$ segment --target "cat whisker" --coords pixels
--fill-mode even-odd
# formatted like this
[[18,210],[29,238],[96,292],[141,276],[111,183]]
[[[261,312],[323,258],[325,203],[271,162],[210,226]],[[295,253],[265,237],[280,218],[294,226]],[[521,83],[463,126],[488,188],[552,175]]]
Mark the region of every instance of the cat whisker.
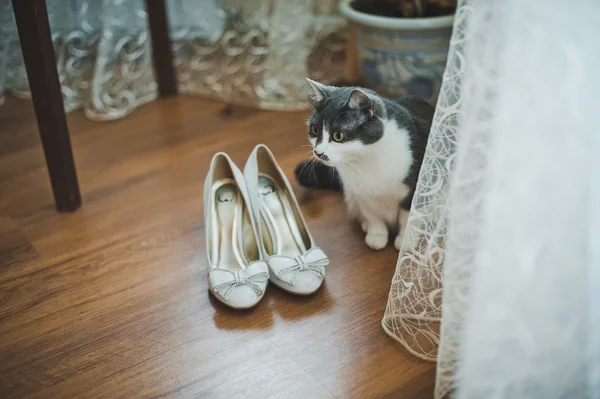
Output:
[[316,182],[317,178],[316,173],[315,174],[316,163],[315,161],[311,161],[309,164],[307,173],[310,175],[311,174],[312,174]]
[[352,162],[356,162],[364,166],[363,162],[358,158],[348,155],[346,155],[345,158],[347,158],[348,161]]
[[336,168],[340,174],[342,178],[342,180],[346,180],[348,181],[352,184],[356,182],[356,178],[353,173],[349,170],[346,163],[345,162],[341,162],[336,165]]
[[345,164],[350,167],[351,167],[363,178],[365,178],[365,176],[362,170],[360,170],[357,166],[350,162],[347,162],[346,160]]
[[303,165],[299,173],[299,174],[303,174],[303,173],[307,168],[308,167],[309,169],[314,162],[315,161],[308,156],[306,157],[305,157]]
[[348,180],[352,183],[356,183],[359,182],[359,179],[366,179],[365,174],[353,164],[347,161],[343,161],[340,163],[344,171],[344,178]]
[[312,103],[305,101],[301,101],[300,104],[306,108],[312,110],[314,114],[316,111]]
[[313,151],[311,150],[312,151],[308,151],[305,155],[304,161],[308,161],[313,162],[318,160],[316,159]]
[[358,163],[364,170],[364,165],[362,161],[359,159],[354,157],[348,156],[345,157],[350,159],[345,161],[345,162],[355,170],[364,178],[365,178],[364,171],[355,164],[354,163],[354,162]]

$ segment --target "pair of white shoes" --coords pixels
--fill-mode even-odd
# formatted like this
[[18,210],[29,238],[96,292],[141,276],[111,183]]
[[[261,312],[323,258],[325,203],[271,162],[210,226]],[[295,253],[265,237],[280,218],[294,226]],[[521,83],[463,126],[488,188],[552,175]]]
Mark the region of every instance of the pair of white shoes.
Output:
[[325,275],[325,267],[329,262],[327,256],[314,242],[289,183],[268,147],[262,144],[255,147],[246,163],[243,174],[226,153],[217,153],[212,159],[204,190],[204,208],[207,262],[207,274],[209,289],[221,302],[233,308],[243,309],[255,306],[264,296],[268,281],[293,294],[306,295],[314,293],[322,285]]

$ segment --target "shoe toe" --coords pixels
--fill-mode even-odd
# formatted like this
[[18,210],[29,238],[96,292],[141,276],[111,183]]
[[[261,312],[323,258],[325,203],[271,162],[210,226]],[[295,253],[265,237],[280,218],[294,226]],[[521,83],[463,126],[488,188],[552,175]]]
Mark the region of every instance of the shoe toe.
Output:
[[254,290],[248,286],[240,286],[233,288],[228,298],[226,298],[218,292],[213,292],[217,298],[226,305],[236,309],[246,309],[257,305],[263,297],[266,289],[267,283],[263,283],[257,284],[260,288],[262,292],[260,295]]
[[319,277],[310,271],[299,271],[295,277],[295,280],[293,285],[281,280],[276,277],[272,277],[272,281],[281,288],[291,293],[301,295],[308,295],[313,293],[319,289],[323,282],[323,278]]
[[300,294],[309,294],[314,292],[319,289],[323,282],[323,278],[318,276],[313,273],[309,271],[303,271],[297,274],[295,288],[296,286],[296,292]]

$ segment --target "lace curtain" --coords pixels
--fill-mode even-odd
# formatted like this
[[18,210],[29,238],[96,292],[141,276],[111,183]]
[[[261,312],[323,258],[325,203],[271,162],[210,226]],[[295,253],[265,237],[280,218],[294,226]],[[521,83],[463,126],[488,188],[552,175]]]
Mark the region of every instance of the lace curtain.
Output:
[[[338,80],[343,76],[346,45],[344,20],[337,15],[337,0],[169,0],[167,4],[180,92],[200,95],[232,103],[271,109],[300,109],[307,96],[306,76],[329,83]],[[115,119],[126,115],[138,106],[156,98],[157,89],[152,70],[147,18],[143,0],[46,0],[66,110],[84,108],[86,115],[95,120]],[[6,90],[19,97],[28,96],[28,85],[10,0],[0,0],[0,104]]]
[[[435,397],[480,398],[600,398],[600,113],[600,53],[597,40],[600,23],[600,3],[594,0],[567,1],[461,0],[457,12],[448,63],[404,243],[390,291],[388,305],[382,323],[385,330],[416,356],[438,363]],[[407,248],[416,236],[422,237],[416,248]]]

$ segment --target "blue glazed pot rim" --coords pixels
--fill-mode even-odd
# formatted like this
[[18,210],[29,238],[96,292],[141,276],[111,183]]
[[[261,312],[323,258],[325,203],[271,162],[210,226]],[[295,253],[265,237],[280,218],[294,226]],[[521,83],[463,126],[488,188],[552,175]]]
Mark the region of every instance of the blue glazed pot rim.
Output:
[[339,5],[339,12],[352,22],[383,29],[404,30],[428,30],[452,27],[453,25],[454,15],[450,15],[438,17],[422,18],[401,18],[383,17],[364,13],[353,9],[350,5],[351,0],[342,0]]

